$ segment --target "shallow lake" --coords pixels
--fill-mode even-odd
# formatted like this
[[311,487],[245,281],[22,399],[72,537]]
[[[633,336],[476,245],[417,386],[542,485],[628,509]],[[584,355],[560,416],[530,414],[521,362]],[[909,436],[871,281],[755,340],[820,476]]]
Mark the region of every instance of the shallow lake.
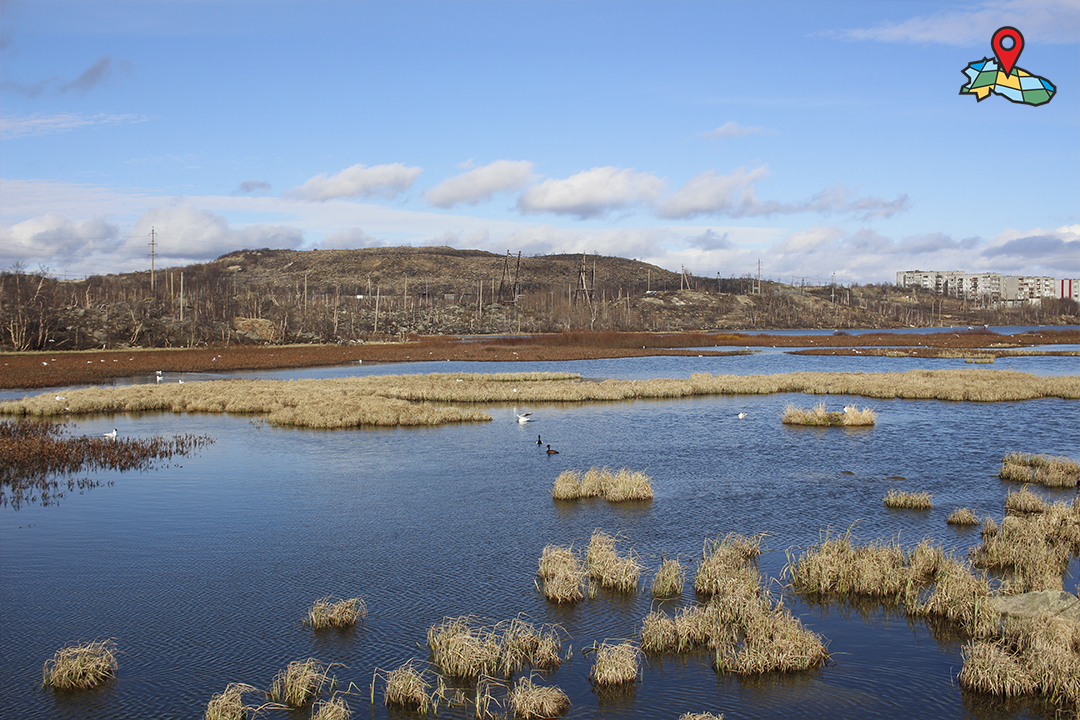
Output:
[[[446,616],[473,614],[496,621],[520,615],[565,628],[572,659],[545,679],[570,695],[572,718],[676,718],[685,711],[722,713],[728,718],[846,718],[1039,717],[1036,703],[991,701],[958,688],[961,641],[901,615],[810,605],[787,593],[784,604],[827,641],[833,662],[813,672],[746,680],[714,673],[706,654],[648,659],[634,691],[618,697],[596,694],[587,679],[592,660],[580,651],[596,641],[635,637],[653,602],[645,592],[629,597],[603,593],[572,606],[552,606],[534,587],[537,562],[546,543],[585,545],[595,528],[621,536],[621,549],[635,549],[651,575],[663,557],[679,556],[691,569],[706,540],[732,533],[767,533],[760,565],[779,598],[786,555],[851,527],[859,540],[898,539],[907,546],[927,536],[960,555],[979,541],[978,530],[946,526],[945,515],[960,505],[999,519],[1010,485],[995,478],[1003,455],[1012,450],[1076,456],[1080,441],[1080,402],[1050,399],[992,404],[774,395],[528,407],[536,421],[520,426],[510,406],[490,406],[493,422],[423,429],[320,431],[273,428],[255,418],[203,415],[125,415],[81,420],[72,431],[94,435],[116,427],[123,436],[209,434],[216,443],[149,473],[91,475],[115,484],[65,496],[57,506],[0,507],[0,713],[13,718],[200,718],[211,695],[237,680],[264,688],[288,662],[313,656],[332,664],[340,685],[360,688],[347,699],[356,717],[398,717],[367,695],[374,668],[392,669],[411,657],[426,659],[426,630]],[[431,363],[263,372],[258,377],[329,377],[374,372],[569,370],[590,377],[684,377],[693,372],[886,371],[964,366],[963,360],[808,357],[765,353],[729,358],[655,358],[567,363]],[[114,637],[120,652],[118,680],[99,692],[66,696],[40,690],[42,663],[66,643]],[[603,500],[556,503],[549,493],[559,471],[628,466],[653,476],[654,502],[613,505]],[[795,429],[779,423],[785,404],[811,406],[823,398],[832,410],[852,402],[878,411],[874,428]],[[370,613],[351,633],[315,633],[300,624],[313,600],[328,595],[364,597]],[[991,369],[1018,369],[1045,375],[1076,374],[1076,357],[1000,359]],[[933,492],[934,510],[893,511],[881,499],[892,488]],[[696,600],[691,587],[664,608],[670,612]],[[1074,558],[1065,586],[1075,593],[1080,569]],[[1039,490],[1052,500],[1072,500],[1075,492]],[[550,456],[536,444],[537,433],[560,453]],[[449,710],[442,717],[467,717],[464,710]]]

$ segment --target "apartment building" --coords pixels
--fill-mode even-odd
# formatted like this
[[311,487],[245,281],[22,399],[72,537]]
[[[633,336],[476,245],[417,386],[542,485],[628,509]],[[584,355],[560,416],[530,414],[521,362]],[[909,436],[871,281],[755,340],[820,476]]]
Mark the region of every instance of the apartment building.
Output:
[[972,300],[1015,302],[1026,302],[1037,301],[1043,298],[1067,298],[1080,301],[1080,279],[1057,279],[1045,276],[1012,276],[995,273],[977,273],[969,274],[964,271],[926,271],[897,271],[897,286],[903,288],[918,288],[940,295]]

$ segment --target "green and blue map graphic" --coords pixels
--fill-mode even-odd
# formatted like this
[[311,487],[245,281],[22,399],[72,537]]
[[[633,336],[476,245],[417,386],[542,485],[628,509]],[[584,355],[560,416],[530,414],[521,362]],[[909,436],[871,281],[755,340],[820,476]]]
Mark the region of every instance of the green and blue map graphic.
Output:
[[980,102],[985,99],[992,93],[1002,96],[1015,103],[1033,105],[1041,105],[1050,101],[1056,92],[1056,87],[1048,80],[1016,67],[1012,68],[1012,72],[1007,74],[994,59],[984,58],[979,61],[971,63],[962,71],[970,80],[960,88],[960,94],[974,94]]

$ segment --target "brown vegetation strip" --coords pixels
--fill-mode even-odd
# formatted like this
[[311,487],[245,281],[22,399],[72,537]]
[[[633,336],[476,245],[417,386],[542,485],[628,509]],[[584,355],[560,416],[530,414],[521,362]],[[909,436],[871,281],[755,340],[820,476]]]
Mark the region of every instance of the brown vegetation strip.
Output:
[[[137,439],[64,435],[65,424],[23,418],[18,421],[0,421],[0,507],[10,502],[16,509],[27,499],[34,503],[39,497],[43,505],[52,504],[65,495],[60,480],[81,472],[105,469],[125,471],[150,469],[156,461],[167,460],[174,455],[186,455],[214,441],[207,436],[183,435],[170,439],[155,437],[143,440]],[[68,489],[95,487],[96,481],[76,481],[72,479],[66,483]]]
[[[55,352],[0,353],[0,388],[40,388],[107,382],[117,378],[152,374],[159,370],[168,373],[279,369],[338,365],[358,362],[479,361],[554,361],[667,355],[727,355],[731,350],[688,350],[684,348],[727,347],[747,348],[762,347],[873,348],[882,346],[920,348],[983,348],[1002,342],[1014,347],[1080,342],[1080,333],[1073,331],[1052,331],[1003,337],[992,333],[883,334],[791,336],[689,333],[658,334],[650,333],[578,332],[465,341],[451,336],[413,338],[406,342],[378,342],[349,345],[232,346],[164,349],[134,349]],[[873,354],[884,354],[884,350],[872,350]]]
[[324,428],[436,425],[446,423],[491,420],[487,414],[476,408],[460,408],[446,403],[492,403],[583,402],[686,397],[706,395],[796,393],[859,395],[867,397],[989,402],[1054,397],[1080,400],[1080,376],[1040,377],[1026,373],[977,369],[931,371],[915,370],[902,373],[797,373],[747,376],[696,374],[686,379],[584,381],[568,373],[442,374],[283,381],[240,380],[142,385],[67,391],[62,401],[48,393],[18,401],[0,402],[0,414],[49,418],[105,413],[160,411],[265,414],[269,422],[279,425]]

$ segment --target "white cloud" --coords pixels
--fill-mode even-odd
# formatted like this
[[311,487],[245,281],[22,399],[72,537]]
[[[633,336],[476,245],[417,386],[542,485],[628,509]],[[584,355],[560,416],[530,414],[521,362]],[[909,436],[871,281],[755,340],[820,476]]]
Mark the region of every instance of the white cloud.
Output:
[[408,167],[400,163],[395,163],[368,167],[362,164],[356,164],[332,176],[321,174],[310,179],[301,185],[288,191],[285,196],[320,201],[324,201],[339,198],[381,196],[394,197],[409,188],[422,171],[420,167]]
[[91,115],[76,113],[59,113],[48,115],[37,114],[28,116],[8,116],[0,118],[0,138],[29,137],[60,133],[86,127],[131,124],[145,122],[150,118],[135,114],[116,114],[112,115],[100,113]]
[[713,170],[709,170],[694,177],[663,201],[657,209],[657,214],[663,218],[683,219],[705,214],[723,213],[735,216],[754,214],[751,210],[761,205],[754,196],[753,183],[767,176],[768,170],[763,166],[748,172],[740,168],[727,175],[720,176]]
[[474,169],[444,181],[424,194],[428,202],[438,207],[449,208],[461,203],[472,205],[488,200],[497,192],[518,190],[523,187],[533,178],[533,162],[524,161],[498,160],[488,165]]
[[148,254],[151,228],[155,232],[156,252],[163,262],[182,262],[210,260],[237,249],[265,247],[295,249],[303,244],[303,231],[293,227],[257,223],[235,230],[224,216],[188,204],[177,207],[159,207],[149,209],[141,216],[124,244],[126,252],[133,255]]
[[561,180],[550,179],[527,188],[518,199],[518,208],[525,213],[547,212],[575,216],[581,219],[603,216],[611,212],[642,204],[649,205],[658,200],[664,190],[664,182],[651,173],[642,173],[609,166],[594,168]]
[[937,43],[953,45],[983,45],[988,47],[993,32],[1000,27],[1008,25],[1020,28],[1027,41],[1035,40],[1047,43],[1075,44],[1080,36],[1080,5],[1073,0],[1006,0],[945,8],[927,16],[918,16],[903,21],[880,23],[871,27],[835,31],[827,34],[843,39],[914,43]]
[[6,259],[14,262],[50,265],[66,264],[97,248],[103,247],[118,240],[121,232],[119,227],[101,218],[74,220],[56,212],[22,221],[8,227],[0,226],[0,246]]
[[734,121],[728,121],[727,123],[711,131],[702,134],[706,137],[719,139],[726,138],[732,138],[765,132],[763,127],[744,127],[740,126]]
[[808,229],[795,232],[786,237],[775,249],[781,253],[805,253],[815,251],[830,243],[834,243],[845,235],[842,229],[832,226],[820,226],[816,225]]
[[762,166],[748,172],[742,167],[726,175],[717,175],[714,170],[709,170],[694,177],[658,205],[656,214],[667,219],[686,219],[703,215],[725,215],[734,218],[811,212],[848,214],[861,220],[876,218],[887,218],[910,207],[907,195],[902,195],[892,201],[871,197],[852,199],[850,190],[841,184],[817,193],[809,199],[798,203],[784,203],[757,199],[754,183],[768,176],[767,168]]
[[318,247],[325,250],[334,249],[353,249],[383,246],[388,244],[368,234],[359,228],[347,228],[328,233]]

